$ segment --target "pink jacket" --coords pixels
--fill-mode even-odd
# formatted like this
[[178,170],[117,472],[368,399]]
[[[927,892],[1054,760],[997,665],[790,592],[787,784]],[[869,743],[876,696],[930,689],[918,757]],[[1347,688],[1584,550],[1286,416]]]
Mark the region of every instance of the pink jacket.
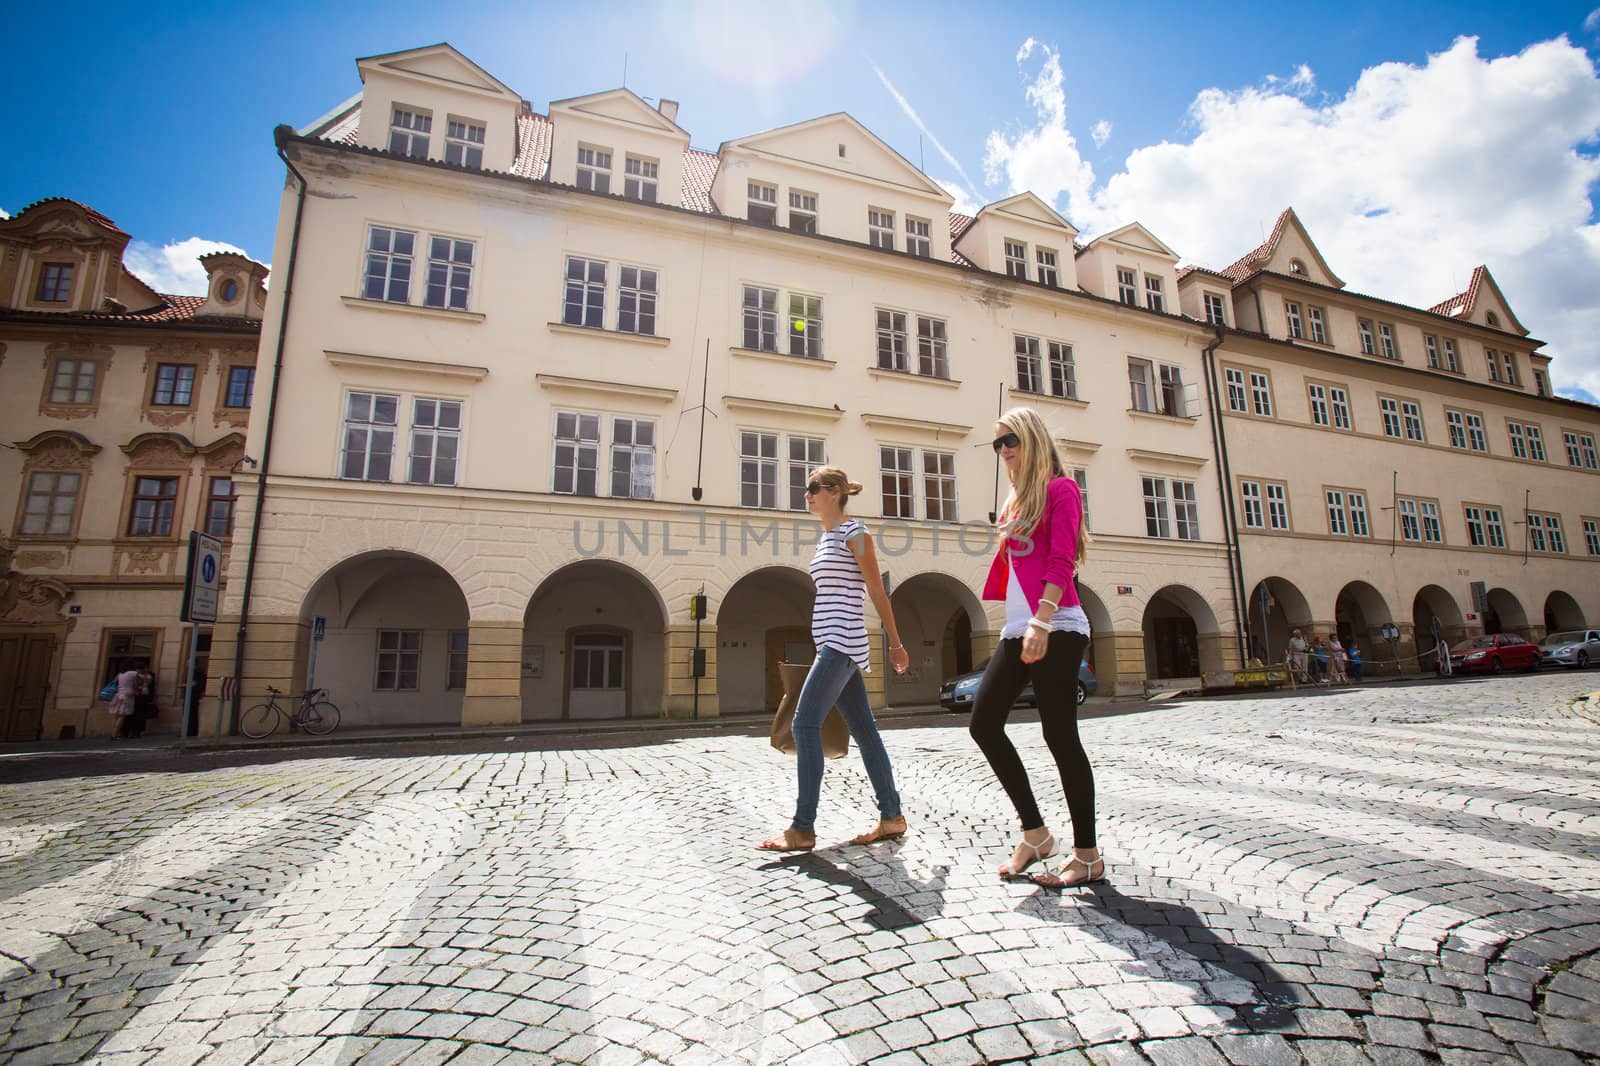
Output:
[[1004,538],[992,563],[983,592],[984,600],[1005,600],[1009,576],[1009,558],[1014,551],[1018,581],[1031,609],[1036,611],[1046,583],[1053,583],[1062,589],[1059,607],[1078,606],[1080,601],[1073,579],[1076,561],[1076,548],[1082,517],[1082,503],[1080,489],[1072,477],[1058,476],[1048,484],[1046,507],[1037,526],[1030,534],[1016,538]]

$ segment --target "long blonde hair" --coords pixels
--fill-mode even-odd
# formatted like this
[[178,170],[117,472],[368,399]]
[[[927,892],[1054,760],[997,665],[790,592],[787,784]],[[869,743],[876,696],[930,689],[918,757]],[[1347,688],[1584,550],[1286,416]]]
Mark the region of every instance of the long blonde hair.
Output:
[[[1048,484],[1054,478],[1067,475],[1066,467],[1042,418],[1030,407],[1015,407],[1001,415],[998,422],[1017,435],[1020,442],[1016,476],[1012,480],[1011,489],[1000,512],[1001,525],[1012,536],[1030,533],[1042,520],[1047,500]],[[1080,519],[1075,556],[1081,562],[1088,548],[1088,531]]]

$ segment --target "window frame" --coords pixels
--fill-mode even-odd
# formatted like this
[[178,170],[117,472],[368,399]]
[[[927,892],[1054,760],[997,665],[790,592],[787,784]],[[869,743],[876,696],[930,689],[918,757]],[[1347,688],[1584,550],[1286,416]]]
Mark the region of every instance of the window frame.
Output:
[[71,304],[78,266],[77,262],[43,261],[39,265],[36,285],[34,289],[34,302],[39,303]]
[[[617,266],[617,309],[615,327],[617,332],[638,336],[657,337],[661,304],[661,271],[657,268],[618,261]],[[629,272],[633,272],[634,284],[628,285]],[[647,276],[650,284],[647,288],[645,284]]]
[[[778,227],[778,184],[747,178],[747,187],[745,200],[747,221],[759,225]],[[752,208],[765,212],[770,212],[771,218],[755,217],[752,213]]]
[[[399,414],[404,393],[362,388],[346,388],[342,395],[338,463],[335,475],[341,480],[387,484],[394,483],[394,465],[399,438],[400,426]],[[371,445],[375,433],[385,431],[389,433],[388,463],[386,476],[381,478],[372,477],[374,450]],[[350,433],[353,425],[365,430],[361,472],[357,477],[347,473],[350,467]],[[392,401],[394,409],[393,419],[389,422],[376,421],[379,399]],[[352,400],[359,396],[367,397],[368,418],[363,419],[352,418]]]
[[[470,311],[473,283],[476,275],[478,240],[430,231],[427,235],[427,249],[426,270],[422,287],[422,302],[420,306],[436,310]],[[440,243],[445,244],[446,258],[435,257]],[[462,245],[467,249],[467,257],[464,261],[457,256]],[[434,289],[440,288],[440,302],[434,302]],[[435,281],[435,274],[442,270],[442,281]],[[458,284],[458,278],[465,275],[465,284]]]
[[[1038,395],[1044,395],[1044,372],[1040,337],[1013,331],[1014,343],[1014,364],[1017,375],[1016,382],[1017,391]],[[1025,382],[1024,374],[1025,370],[1028,378]],[[1027,382],[1032,381],[1031,388]]]
[[[779,334],[777,304],[781,295],[780,289],[746,282],[741,284],[740,315],[741,339],[745,350],[780,354],[776,339]],[[752,335],[752,314],[757,347],[749,343]],[[766,327],[770,324],[771,347],[763,343],[768,337]],[[766,307],[764,297],[771,294],[771,308]],[[752,293],[757,294],[754,305],[750,299]]]
[[[18,541],[76,541],[90,469],[87,464],[69,466],[53,465],[38,465],[29,461],[22,472],[16,519],[13,526]],[[49,505],[41,512],[36,512],[31,505],[39,493],[34,484],[35,478],[50,478],[55,480],[45,495]],[[53,532],[51,526],[56,518],[61,517],[57,503],[63,500],[71,500],[65,515],[65,530]],[[66,477],[74,478],[76,483],[70,494],[60,491],[60,481]],[[28,529],[29,517],[42,513],[42,529],[33,530]]]
[[[608,447],[607,482],[609,498],[654,501],[657,497],[658,475],[660,470],[657,442],[659,438],[657,418],[627,414],[612,414]],[[619,459],[626,458],[626,473],[628,480],[628,492],[621,496],[616,492],[618,475],[624,471],[619,469]],[[619,428],[624,425],[628,427],[628,438],[625,442],[618,439]],[[648,427],[648,442],[640,442],[641,427]]]
[[917,319],[917,366],[914,372],[921,376],[945,380],[950,379],[948,343],[948,323],[946,319],[918,314]]
[[[1130,410],[1146,413],[1158,413],[1154,405],[1157,386],[1156,379],[1155,364],[1153,360],[1128,356],[1128,378],[1130,393]],[[1136,377],[1136,370],[1143,371]],[[1141,392],[1144,403],[1140,404]]]
[[470,652],[471,642],[469,629],[452,629],[447,631],[446,642],[446,691],[460,691],[466,689],[470,668]]
[[[822,294],[789,289],[787,293],[789,307],[786,325],[803,319],[807,326],[801,331],[789,330],[789,356],[818,360],[825,358],[823,343],[824,305]],[[815,306],[815,315],[811,314],[813,302]],[[796,352],[797,341],[801,350]],[[800,302],[797,310],[796,301]],[[815,352],[809,351],[814,346]]]
[[1003,258],[1006,276],[1023,281],[1028,281],[1028,247],[1026,242],[1017,241],[1011,238],[1002,238]]
[[1227,326],[1226,303],[1221,294],[1202,290],[1203,307],[1207,324]]
[[1053,288],[1059,288],[1059,258],[1056,250],[1035,245],[1035,254],[1036,282],[1042,286]]
[[1074,347],[1068,342],[1048,338],[1044,338],[1045,349],[1044,356],[1047,395],[1058,399],[1079,400],[1077,385]]
[[882,250],[894,251],[897,232],[896,219],[896,212],[869,205],[867,209],[868,219],[868,245]]
[[[391,101],[391,114],[386,149],[389,153],[412,159],[429,159],[431,147],[431,126],[433,114],[431,110]],[[403,149],[396,149],[396,138],[403,138],[406,143]],[[401,118],[402,114],[413,121],[402,123]]]
[[660,159],[625,152],[624,157],[623,198],[645,203],[659,203],[659,179]]
[[[182,496],[186,481],[184,476],[172,472],[129,470],[131,485],[126,520],[122,527],[124,540],[175,540],[182,526],[183,502]],[[170,483],[171,493],[141,491],[141,482]],[[140,510],[141,501],[154,501],[153,512],[141,517]],[[142,532],[138,528],[146,521],[150,527]],[[167,505],[163,515],[162,503]],[[165,529],[160,528],[164,521]]]
[[1229,413],[1249,415],[1250,411],[1250,402],[1245,371],[1239,367],[1224,365],[1224,389]]
[[1587,556],[1600,556],[1600,517],[1583,515],[1580,518],[1580,526],[1582,530]]
[[[422,688],[422,665],[426,630],[383,627],[374,631],[374,664],[372,683],[372,692],[420,692]],[[383,684],[386,656],[392,656],[392,664],[389,669],[392,679],[388,685]],[[401,684],[406,675],[405,665],[408,657],[411,661],[412,685]],[[385,648],[385,638],[393,636],[393,647]],[[414,647],[405,646],[414,637]]]
[[[784,434],[785,467],[787,474],[787,484],[789,495],[788,510],[792,512],[807,512],[804,490],[807,484],[811,470],[826,464],[826,437],[810,437],[803,434]],[[797,458],[795,453],[797,444],[801,445],[805,454]]]
[[1376,342],[1376,331],[1371,319],[1358,319],[1358,329],[1361,353],[1365,355],[1377,356]]
[[786,227],[791,232],[812,235],[816,235],[819,231],[820,215],[818,206],[820,199],[819,193],[792,188],[788,189],[788,208],[786,218]]
[[[446,123],[444,162],[481,171],[483,163],[487,123],[482,120],[447,114]],[[473,136],[474,130],[478,136]]]
[[931,220],[907,215],[905,219],[906,227],[907,253],[921,258],[931,258],[931,239],[932,225]]
[[[879,443],[880,514],[883,519],[915,520],[917,467],[915,460],[915,448],[907,445]],[[892,454],[895,462],[891,466],[887,461]],[[892,511],[890,500],[896,501]],[[903,503],[904,511],[899,510]],[[891,479],[894,483],[891,489]]]
[[615,155],[613,149],[595,144],[580,141],[576,148],[575,159],[574,186],[579,189],[606,195],[610,195]]
[[1597,448],[1597,438],[1594,432],[1561,427],[1564,448],[1567,454],[1569,467],[1593,471],[1600,471],[1600,448]]
[[[203,531],[209,535],[225,541],[233,537],[237,502],[239,496],[237,479],[230,473],[220,474],[208,472],[206,483],[206,499],[201,517]],[[218,515],[217,509],[220,504],[224,509],[223,530],[219,532],[214,523]],[[227,482],[228,492],[218,493],[219,483]]]
[[1402,361],[1395,326],[1391,323],[1378,322],[1378,327],[1380,351],[1383,358],[1397,362]]
[[[606,442],[605,414],[597,411],[563,407],[552,408],[551,439],[551,494],[581,498],[600,498],[600,449]],[[566,436],[562,432],[562,417],[572,418],[572,432]],[[583,476],[587,471],[592,479],[591,492],[582,492]],[[570,488],[560,488],[560,478],[564,472],[570,475]],[[592,437],[585,436],[587,418],[593,420],[594,432]],[[561,458],[563,448],[570,449],[570,462],[563,464]]]
[[1157,313],[1165,314],[1165,294],[1163,276],[1146,273],[1144,274],[1145,302],[1146,309]]
[[875,353],[876,369],[904,373],[909,372],[909,345],[908,312],[878,305],[875,310]]
[[[759,510],[778,510],[779,443],[782,435],[776,431],[741,427],[736,430],[738,435],[739,449],[735,457],[738,464],[739,506]],[[771,503],[762,503],[763,490],[769,486],[763,474],[770,470]],[[754,464],[756,476],[754,482],[745,478],[745,464]],[[764,453],[763,445],[769,437],[772,445],[770,456]],[[747,502],[747,490],[754,487],[755,502]],[[746,445],[753,441],[756,445],[756,452],[746,451]]]
[[[420,231],[369,222],[362,251],[361,283],[359,291],[363,300],[410,306],[411,287],[416,278],[417,247]],[[386,248],[378,249],[373,244],[379,232],[387,234]],[[397,251],[399,237],[409,238],[410,251],[405,252]],[[381,281],[381,295],[373,296],[371,292],[374,281]],[[374,273],[374,263],[380,259],[384,265],[382,274]],[[398,298],[394,295],[396,286],[402,287]]]
[[[413,393],[409,395],[411,416],[407,425],[407,446],[405,476],[405,484],[450,487],[459,486],[462,461],[462,442],[465,426],[465,401],[459,398],[430,396]],[[441,460],[439,445],[442,440],[452,441],[454,454],[448,457],[450,472],[448,480],[439,480],[438,470]],[[433,404],[432,423],[420,424],[420,409],[423,404]],[[428,478],[420,480],[415,476],[418,459],[424,459],[428,465]],[[443,425],[446,407],[455,409],[455,427]],[[430,447],[426,456],[419,454],[418,445],[424,435],[428,439]]]
[[1286,300],[1284,302],[1287,336],[1291,339],[1300,340],[1305,338],[1303,319],[1300,304],[1296,301]]
[[[574,328],[605,329],[606,301],[610,284],[610,261],[566,253],[563,259],[561,315],[557,320],[563,325]],[[581,276],[576,278],[572,275],[574,264],[583,264]],[[601,269],[601,275],[597,282],[593,276],[593,268],[598,265]],[[574,308],[578,309],[577,322],[570,319]],[[573,299],[575,286],[581,298],[575,303]],[[598,293],[598,306],[590,298]],[[591,312],[598,321],[590,322]]]
[[[930,522],[955,523],[959,521],[955,453],[923,448],[921,452],[923,503],[925,520]],[[931,459],[939,469],[929,469]],[[937,499],[934,493],[935,487],[938,491]]]
[[1272,381],[1270,371],[1251,368],[1247,370],[1252,414],[1256,417],[1271,419],[1275,418]]
[[1132,307],[1138,307],[1138,278],[1136,270],[1119,266],[1115,267],[1118,291],[1118,299],[1121,304]]

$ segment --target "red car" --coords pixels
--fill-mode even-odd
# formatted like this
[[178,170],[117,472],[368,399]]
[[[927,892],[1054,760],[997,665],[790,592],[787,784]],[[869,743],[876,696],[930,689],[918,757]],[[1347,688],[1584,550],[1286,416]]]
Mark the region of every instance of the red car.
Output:
[[1450,649],[1450,665],[1453,673],[1469,673],[1476,672],[1499,673],[1507,669],[1537,670],[1541,664],[1541,654],[1538,646],[1515,634],[1502,633],[1471,638]]

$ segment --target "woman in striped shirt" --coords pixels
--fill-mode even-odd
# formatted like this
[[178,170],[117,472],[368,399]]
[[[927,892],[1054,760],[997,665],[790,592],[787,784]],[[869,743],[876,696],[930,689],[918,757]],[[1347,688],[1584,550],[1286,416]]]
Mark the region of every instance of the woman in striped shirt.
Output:
[[876,827],[852,839],[851,843],[864,844],[900,838],[907,830],[889,759],[871,711],[862,674],[869,671],[869,644],[863,612],[863,596],[869,592],[891,643],[889,661],[896,673],[904,674],[910,659],[900,640],[892,609],[881,579],[872,538],[861,523],[845,514],[848,497],[860,492],[862,486],[836,467],[825,466],[813,472],[805,490],[808,511],[818,518],[823,528],[809,570],[816,587],[812,619],[812,637],[817,653],[800,694],[793,719],[799,794],[791,827],[757,845],[761,851],[811,851],[817,842],[814,829],[824,765],[820,728],[826,713],[837,705],[858,746],[880,809]]

